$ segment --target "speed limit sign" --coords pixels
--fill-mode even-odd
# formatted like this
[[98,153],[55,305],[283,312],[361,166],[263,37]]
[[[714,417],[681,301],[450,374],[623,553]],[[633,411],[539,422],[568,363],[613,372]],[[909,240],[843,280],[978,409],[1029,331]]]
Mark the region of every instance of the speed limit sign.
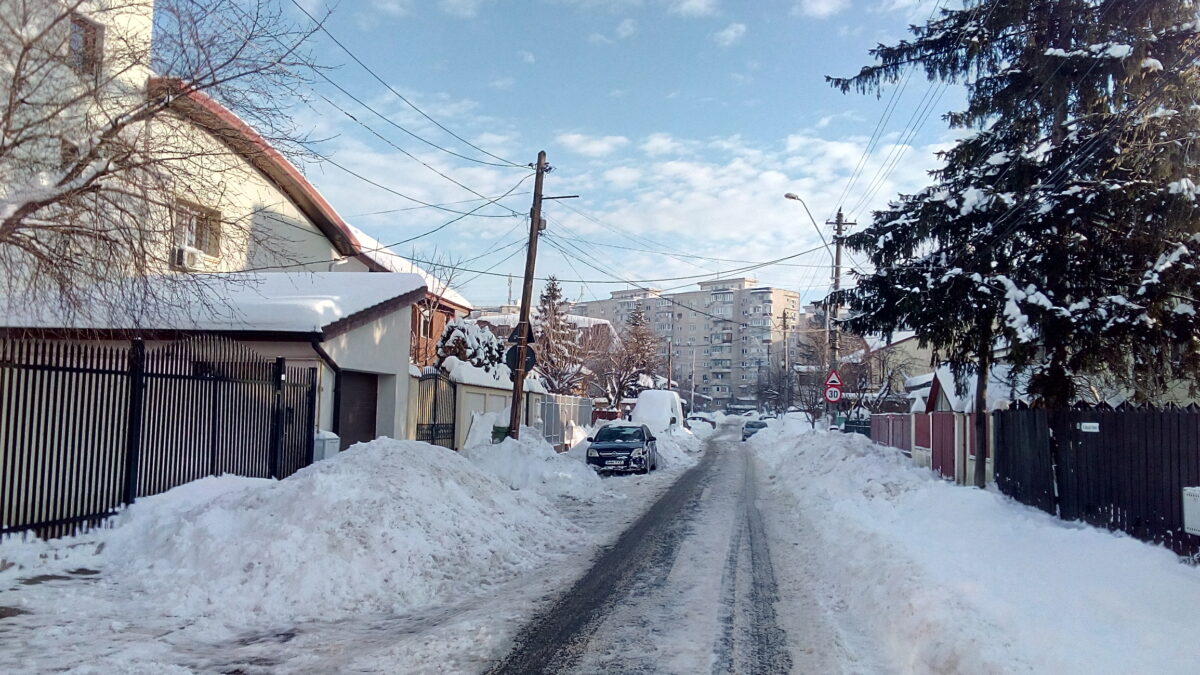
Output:
[[827,386],[824,391],[824,398],[829,403],[836,403],[840,401],[842,397],[842,392],[839,387]]

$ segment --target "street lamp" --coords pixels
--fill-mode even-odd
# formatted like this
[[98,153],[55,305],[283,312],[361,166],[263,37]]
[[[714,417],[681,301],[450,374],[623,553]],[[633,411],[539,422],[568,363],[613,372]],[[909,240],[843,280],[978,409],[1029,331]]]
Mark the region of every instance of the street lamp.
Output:
[[834,254],[831,250],[829,245],[823,233],[804,200],[796,194],[790,192],[783,195],[787,199],[797,201],[802,205],[805,211],[822,241],[823,245],[827,252],[831,257],[831,261],[834,260]]
[[[837,267],[837,260],[816,220],[812,215],[804,200],[796,194],[789,192],[784,195],[785,198],[791,200],[799,202],[803,207],[819,236],[828,254],[829,253],[834,270],[834,274],[838,274]],[[831,330],[830,311],[826,307],[825,316],[825,329],[828,349],[831,344]],[[836,366],[831,358],[829,368],[832,369]]]

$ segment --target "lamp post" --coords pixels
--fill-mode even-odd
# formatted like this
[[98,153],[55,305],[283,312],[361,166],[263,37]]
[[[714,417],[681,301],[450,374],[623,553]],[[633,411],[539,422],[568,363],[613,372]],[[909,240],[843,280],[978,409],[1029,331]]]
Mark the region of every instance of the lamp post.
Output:
[[[799,202],[803,207],[831,258],[831,280],[832,290],[835,294],[840,288],[843,216],[840,208],[837,215],[834,243],[836,252],[831,249],[821,229],[803,199],[796,194],[788,192],[783,196],[787,199]],[[829,369],[833,370],[837,367],[839,342],[836,327],[831,319],[831,314],[835,315],[840,311],[836,301],[831,307],[826,309],[826,316],[825,325],[830,352]]]

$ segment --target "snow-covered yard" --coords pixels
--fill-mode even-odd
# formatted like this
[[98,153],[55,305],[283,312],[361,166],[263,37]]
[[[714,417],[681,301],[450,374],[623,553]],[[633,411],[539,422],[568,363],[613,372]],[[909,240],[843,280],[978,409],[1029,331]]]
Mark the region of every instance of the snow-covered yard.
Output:
[[695,438],[666,439],[663,469],[653,475],[601,480],[574,454],[558,455],[530,429],[521,441],[474,447],[460,454],[422,443],[384,439],[361,445],[281,481],[229,477],[207,478],[140,501],[115,518],[111,527],[69,539],[48,542],[11,540],[0,545],[0,558],[9,565],[0,575],[0,633],[0,671],[101,673],[342,671],[415,672],[479,671],[505,650],[512,633],[545,601],[580,574],[595,551],[614,537],[695,460],[700,444]]
[[[760,475],[772,486],[773,552],[782,567],[804,584],[811,597],[785,597],[783,604],[814,601],[835,617],[841,633],[831,640],[841,652],[841,670],[906,672],[1171,673],[1195,672],[1200,663],[1200,570],[1181,563],[1171,552],[1122,535],[1059,520],[993,492],[951,485],[916,467],[897,450],[874,445],[858,434],[810,432],[807,425],[785,420],[758,434],[749,442],[761,464]],[[813,607],[783,607],[783,616],[799,617]]]

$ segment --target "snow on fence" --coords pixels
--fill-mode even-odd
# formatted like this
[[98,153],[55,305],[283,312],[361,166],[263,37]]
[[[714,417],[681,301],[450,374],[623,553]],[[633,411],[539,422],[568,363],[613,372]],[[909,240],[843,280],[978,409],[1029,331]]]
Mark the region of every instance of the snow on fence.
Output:
[[254,477],[285,477],[312,462],[316,397],[316,368],[288,368],[283,358],[270,360],[233,341],[205,335],[148,349],[140,339],[126,345],[34,340],[0,339],[0,502],[0,536],[29,530],[45,538],[64,536],[100,522],[122,505],[202,477],[225,473]]
[[1194,409],[1064,410],[1027,409],[996,412],[996,483],[1005,494],[1067,520],[1081,520],[1099,527],[1122,531],[1142,540],[1160,543],[1183,555],[1200,555],[1200,536],[1187,534],[1183,525],[1182,488],[1200,485],[1200,413]]
[[542,397],[537,425],[546,440],[557,449],[564,450],[575,440],[570,437],[570,425],[580,429],[591,424],[593,415],[593,404],[590,398],[552,394],[548,394]]

